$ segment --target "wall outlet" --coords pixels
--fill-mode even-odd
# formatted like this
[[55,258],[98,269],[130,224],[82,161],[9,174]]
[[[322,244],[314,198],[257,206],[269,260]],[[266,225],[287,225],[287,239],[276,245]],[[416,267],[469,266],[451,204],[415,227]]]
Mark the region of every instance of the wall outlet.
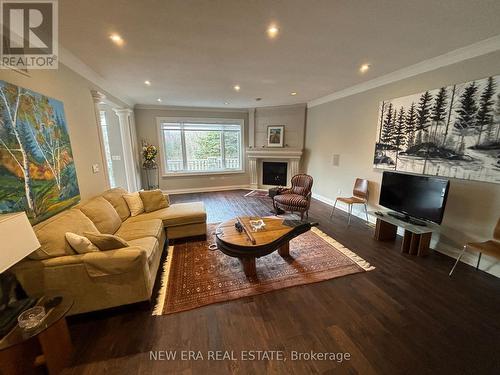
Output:
[[341,195],[342,194],[342,190],[340,187],[337,192],[338,195]]
[[99,166],[99,164],[93,164],[92,167],[92,172],[94,173],[98,173],[100,171]]
[[110,158],[114,161],[121,161],[121,156],[119,155],[114,155]]
[[333,154],[332,157],[332,164],[333,166],[337,166],[338,167],[340,163],[340,154]]

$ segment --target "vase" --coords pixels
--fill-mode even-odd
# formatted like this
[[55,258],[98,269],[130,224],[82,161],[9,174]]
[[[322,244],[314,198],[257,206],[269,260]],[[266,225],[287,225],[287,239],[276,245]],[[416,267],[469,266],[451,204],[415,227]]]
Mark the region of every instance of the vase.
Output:
[[150,159],[152,160],[144,160],[143,164],[143,168],[146,169],[155,169],[157,168],[157,164],[155,159]]

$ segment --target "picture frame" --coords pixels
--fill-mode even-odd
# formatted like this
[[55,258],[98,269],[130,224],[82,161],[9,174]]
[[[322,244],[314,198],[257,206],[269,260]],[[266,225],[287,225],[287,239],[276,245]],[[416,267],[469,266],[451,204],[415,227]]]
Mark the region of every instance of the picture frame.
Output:
[[283,147],[284,145],[284,126],[282,125],[274,126],[276,125],[269,125],[267,128],[267,147]]

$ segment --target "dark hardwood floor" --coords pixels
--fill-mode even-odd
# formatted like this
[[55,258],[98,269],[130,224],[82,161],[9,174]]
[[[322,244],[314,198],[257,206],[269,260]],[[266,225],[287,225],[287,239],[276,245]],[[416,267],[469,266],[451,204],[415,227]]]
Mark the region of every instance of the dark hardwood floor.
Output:
[[[330,206],[313,200],[309,217],[320,222],[320,228],[376,267],[374,271],[352,275],[319,283],[296,287],[171,315],[153,317],[147,304],[138,304],[69,318],[70,329],[76,350],[73,366],[66,370],[66,374],[137,374],[141,373],[224,374],[232,373],[245,374],[310,374],[315,373],[384,374],[500,374],[500,279],[460,263],[451,279],[447,276],[454,260],[434,251],[425,259],[399,253],[399,243],[373,241],[373,228],[355,217],[347,228],[346,214],[338,210],[333,221],[329,221]],[[205,357],[208,350],[229,350],[238,354],[244,350],[276,350],[306,352],[349,352],[352,359],[341,363],[329,361],[216,361],[198,360],[150,361],[150,351],[163,351],[184,350],[201,351]],[[203,200],[208,210],[208,222],[218,222],[239,215],[268,215],[272,201],[260,198],[245,198],[246,191],[237,191],[170,196],[173,203]]]

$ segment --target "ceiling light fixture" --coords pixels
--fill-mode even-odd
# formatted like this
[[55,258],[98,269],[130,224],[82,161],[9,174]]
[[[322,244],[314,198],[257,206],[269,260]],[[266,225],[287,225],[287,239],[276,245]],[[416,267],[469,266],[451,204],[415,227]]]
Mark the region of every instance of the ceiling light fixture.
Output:
[[267,30],[267,33],[270,38],[275,38],[277,35],[279,31],[278,27],[275,25],[273,24],[269,26]]
[[367,64],[362,64],[359,69],[360,72],[363,73],[367,72],[370,68],[370,64],[365,63]]
[[120,46],[124,44],[124,40],[123,39],[119,34],[114,33],[110,35],[110,38],[115,44]]
[[224,102],[225,105],[228,105],[230,103],[228,102]]
[[292,96],[296,96],[297,94],[297,92],[291,92],[290,95]]
[[161,98],[157,98],[157,102],[162,102],[162,99]]
[[151,86],[151,82],[149,80],[145,80],[147,81],[144,81],[144,84],[148,86]]
[[241,89],[239,85],[236,85],[232,88],[234,88],[234,90],[238,92],[239,90],[240,92],[240,88]]

